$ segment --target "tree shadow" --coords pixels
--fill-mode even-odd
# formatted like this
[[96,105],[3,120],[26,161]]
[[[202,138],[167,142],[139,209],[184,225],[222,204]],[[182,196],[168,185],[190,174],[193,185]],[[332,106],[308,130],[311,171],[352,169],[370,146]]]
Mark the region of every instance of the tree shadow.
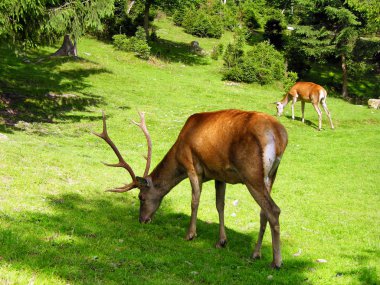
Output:
[[205,65],[209,63],[206,56],[198,54],[192,51],[190,43],[174,42],[169,40],[163,39],[157,39],[156,41],[150,42],[151,49],[151,53],[158,58],[164,61],[171,62],[178,62],[183,63],[189,65]]
[[[91,85],[85,82],[85,78],[93,74],[104,73],[109,73],[109,71],[100,67],[95,63],[82,59],[77,59],[70,57],[62,57],[46,58],[38,63],[34,60],[18,58],[10,49],[1,46],[0,51],[1,62],[0,60],[0,117],[6,126],[12,126],[20,121],[29,122],[47,122],[52,123],[55,119],[66,120],[71,120],[72,116],[66,116],[67,113],[74,110],[84,111],[90,106],[96,106],[102,102],[102,97],[82,92],[85,88]],[[56,68],[68,62],[75,62],[78,66],[72,69]],[[32,58],[44,56],[44,53],[33,53]]]
[[337,276],[350,276],[355,277],[359,280],[360,284],[375,285],[379,284],[379,278],[377,270],[375,266],[371,266],[367,265],[369,261],[375,258],[380,256],[380,250],[376,249],[371,249],[369,250],[364,250],[360,253],[354,256],[350,255],[345,255],[345,257],[351,260],[354,260],[360,264],[355,270],[351,270],[347,271],[337,272]]
[[336,62],[335,63],[317,64],[313,64],[311,70],[302,79],[305,81],[310,81],[315,82],[323,86],[327,90],[328,96],[342,99],[352,104],[366,104],[369,98],[379,98],[380,94],[379,75],[373,72],[360,75],[362,76],[349,76],[348,89],[349,98],[347,99],[342,98],[342,73],[340,63]]
[[[171,212],[168,205],[164,205],[151,224],[143,225],[138,224],[138,204],[125,196],[101,198],[84,198],[77,194],[45,196],[45,210],[19,211],[10,216],[0,212],[0,220],[3,226],[0,230],[1,255],[0,266],[9,266],[23,272],[36,273],[47,282],[46,278],[79,284],[162,284],[162,280],[167,280],[166,284],[252,284],[274,284],[299,284],[305,281],[304,272],[312,266],[310,262],[301,258],[285,260],[284,268],[276,272],[268,267],[271,260],[271,245],[264,245],[263,250],[264,260],[255,261],[248,259],[252,249],[252,237],[227,228],[229,243],[226,249],[215,249],[213,245],[217,240],[218,225],[198,220],[198,236],[194,241],[188,242],[183,239],[190,218],[186,215]],[[274,280],[268,280],[267,275],[272,275]]]

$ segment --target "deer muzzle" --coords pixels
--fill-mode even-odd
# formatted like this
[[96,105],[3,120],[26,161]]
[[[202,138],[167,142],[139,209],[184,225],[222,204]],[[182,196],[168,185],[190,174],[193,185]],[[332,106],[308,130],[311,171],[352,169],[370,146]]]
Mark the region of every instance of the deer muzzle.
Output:
[[143,224],[146,224],[151,222],[151,218],[149,217],[144,217],[140,216],[139,218],[139,222]]

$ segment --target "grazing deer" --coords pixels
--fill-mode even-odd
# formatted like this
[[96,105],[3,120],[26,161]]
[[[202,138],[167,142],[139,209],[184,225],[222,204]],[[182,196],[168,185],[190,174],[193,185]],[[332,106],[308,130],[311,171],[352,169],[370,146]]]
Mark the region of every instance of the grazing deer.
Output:
[[144,133],[148,142],[148,151],[146,168],[143,177],[137,177],[130,166],[123,158],[115,145],[107,134],[106,119],[103,112],[103,132],[99,134],[93,133],[108,143],[119,159],[119,163],[106,165],[125,168],[129,173],[132,179],[132,183],[107,191],[116,192],[125,192],[135,188],[139,189],[140,210],[139,223],[149,223],[165,195],[182,180],[188,177],[192,186],[191,219],[186,239],[191,241],[196,235],[196,221],[198,208],[203,182],[210,180],[215,180],[216,195],[216,206],[219,216],[219,239],[215,247],[225,247],[227,240],[224,224],[224,206],[226,183],[234,184],[239,183],[245,184],[253,197],[261,208],[259,237],[252,258],[261,258],[261,244],[268,220],[270,225],[272,236],[273,259],[272,266],[278,269],[281,265],[279,216],[281,211],[270,196],[271,191],[280,161],[286,147],[288,138],[285,128],[273,117],[264,113],[235,110],[225,110],[221,111],[201,113],[190,116],[181,131],[175,143],[154,170],[148,175],[151,158],[151,140],[145,122],[144,113],[139,113],[141,123],[132,122],[138,125]]
[[319,125],[318,130],[321,130],[322,126],[322,114],[321,110],[318,105],[320,103],[325,111],[329,119],[332,130],[334,128],[329,110],[328,110],[326,102],[327,94],[326,90],[321,86],[311,82],[297,82],[287,93],[281,101],[276,102],[277,108],[277,115],[280,116],[282,115],[284,107],[287,105],[290,100],[292,100],[292,118],[294,121],[294,106],[298,99],[301,101],[302,117],[302,121],[304,124],[304,114],[305,102],[310,102],[313,106],[317,113],[319,118]]

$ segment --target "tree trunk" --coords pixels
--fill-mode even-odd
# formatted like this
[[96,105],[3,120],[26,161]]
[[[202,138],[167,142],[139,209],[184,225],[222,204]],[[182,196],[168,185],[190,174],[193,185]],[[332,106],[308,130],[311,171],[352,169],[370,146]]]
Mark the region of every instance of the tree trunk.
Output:
[[68,34],[64,36],[64,40],[61,47],[53,54],[50,56],[68,56],[73,55],[71,56],[77,57],[77,51],[76,40],[74,37],[74,44],[71,40],[69,35]]
[[151,4],[152,3],[148,0],[145,2],[144,17],[144,28],[146,36],[146,39],[148,42],[149,38],[149,13]]
[[346,99],[348,98],[348,87],[347,70],[346,58],[345,54],[342,54],[341,57],[342,75],[342,97]]

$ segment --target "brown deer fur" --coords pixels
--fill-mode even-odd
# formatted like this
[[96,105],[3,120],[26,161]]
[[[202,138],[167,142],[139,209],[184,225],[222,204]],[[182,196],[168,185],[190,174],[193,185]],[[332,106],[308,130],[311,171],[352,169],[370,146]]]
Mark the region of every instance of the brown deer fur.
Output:
[[223,247],[227,241],[224,225],[224,204],[226,183],[234,184],[239,183],[245,184],[252,196],[261,208],[259,237],[253,255],[254,259],[261,257],[261,245],[267,221],[270,225],[272,236],[273,258],[272,267],[280,268],[281,264],[279,215],[281,211],[270,196],[271,191],[280,161],[287,144],[287,133],[284,127],[273,117],[264,113],[235,110],[224,110],[214,112],[200,113],[190,116],[181,131],[175,143],[162,160],[149,175],[143,178],[137,177],[135,181],[128,185],[111,191],[124,192],[136,187],[140,189],[140,222],[144,223],[149,222],[166,194],[181,181],[188,177],[192,186],[191,219],[186,239],[191,241],[196,235],[196,221],[199,202],[203,182],[210,180],[215,180],[216,196],[216,207],[219,214],[219,239],[216,246]]

